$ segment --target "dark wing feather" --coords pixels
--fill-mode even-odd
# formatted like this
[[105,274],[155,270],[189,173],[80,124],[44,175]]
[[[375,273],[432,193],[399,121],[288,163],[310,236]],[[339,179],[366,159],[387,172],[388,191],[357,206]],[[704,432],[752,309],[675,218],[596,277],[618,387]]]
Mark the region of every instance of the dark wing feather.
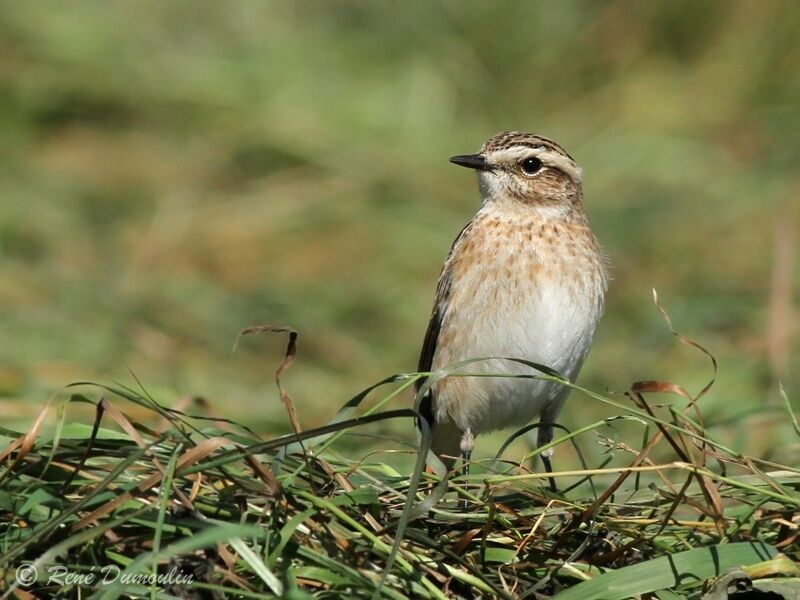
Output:
[[[447,259],[440,275],[437,287],[436,299],[424,340],[418,364],[418,372],[429,372],[432,367],[433,360],[436,350],[441,326],[447,310],[450,297],[452,280],[452,272],[450,266],[450,259],[458,243],[471,228],[473,222],[469,222],[461,231],[452,244]],[[422,399],[418,410],[428,423],[433,427],[433,405],[434,399],[431,389]],[[415,388],[418,391],[425,381],[425,377],[416,381]]]

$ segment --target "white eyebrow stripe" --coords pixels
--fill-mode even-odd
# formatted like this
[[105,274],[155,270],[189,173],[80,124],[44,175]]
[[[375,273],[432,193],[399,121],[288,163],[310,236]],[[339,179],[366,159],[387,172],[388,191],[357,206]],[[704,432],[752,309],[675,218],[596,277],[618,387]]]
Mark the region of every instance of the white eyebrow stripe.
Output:
[[515,162],[527,157],[535,157],[542,161],[543,164],[554,167],[564,172],[575,181],[580,183],[582,179],[582,170],[572,160],[557,152],[555,152],[544,146],[538,147],[517,146],[509,148],[486,153],[487,160],[491,163]]

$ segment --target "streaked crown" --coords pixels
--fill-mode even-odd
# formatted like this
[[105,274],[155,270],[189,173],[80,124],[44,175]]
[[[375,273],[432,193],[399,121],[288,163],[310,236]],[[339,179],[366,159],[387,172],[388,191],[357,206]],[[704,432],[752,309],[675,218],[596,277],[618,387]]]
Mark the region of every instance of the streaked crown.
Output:
[[510,149],[515,147],[544,148],[573,160],[563,147],[554,141],[543,136],[519,131],[508,131],[499,133],[489,139],[482,147],[482,152],[491,152]]

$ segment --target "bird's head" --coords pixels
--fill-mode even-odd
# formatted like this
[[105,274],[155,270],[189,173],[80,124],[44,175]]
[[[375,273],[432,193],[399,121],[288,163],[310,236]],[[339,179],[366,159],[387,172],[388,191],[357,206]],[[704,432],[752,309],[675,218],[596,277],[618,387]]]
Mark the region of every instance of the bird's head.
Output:
[[524,132],[502,132],[490,138],[477,154],[455,156],[449,159],[455,164],[474,169],[478,172],[480,188],[484,201],[515,201],[527,204],[569,208],[580,203],[582,194],[582,171],[569,154],[558,144],[544,137]]

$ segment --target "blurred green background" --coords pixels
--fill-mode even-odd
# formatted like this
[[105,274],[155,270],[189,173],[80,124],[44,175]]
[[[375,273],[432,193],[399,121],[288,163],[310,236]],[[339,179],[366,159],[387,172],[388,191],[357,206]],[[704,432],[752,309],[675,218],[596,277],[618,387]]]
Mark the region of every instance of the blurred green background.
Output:
[[[696,393],[712,374],[707,358],[673,338],[651,300],[654,287],[678,330],[706,346],[720,360],[720,379],[701,407],[722,437],[754,453],[765,454],[792,435],[775,389],[779,377],[795,401],[800,394],[797,331],[791,300],[797,297],[800,135],[800,3],[776,0],[733,2],[280,2],[70,3],[4,2],[0,16],[0,403],[5,422],[28,422],[50,394],[75,380],[116,380],[134,386],[131,370],[156,397],[168,404],[190,393],[207,397],[216,413],[247,422],[264,434],[286,431],[289,425],[272,380],[286,341],[279,337],[249,338],[230,354],[238,330],[265,321],[299,329],[299,358],[284,378],[306,428],[324,424],[349,396],[388,374],[414,370],[440,267],[453,238],[480,205],[474,177],[446,162],[449,155],[476,151],[491,134],[511,128],[538,132],[560,141],[584,167],[586,204],[590,220],[613,265],[608,309],[580,382],[598,391],[625,389],[636,379],[669,379]],[[574,395],[563,421],[571,426],[612,414],[612,409]]]

